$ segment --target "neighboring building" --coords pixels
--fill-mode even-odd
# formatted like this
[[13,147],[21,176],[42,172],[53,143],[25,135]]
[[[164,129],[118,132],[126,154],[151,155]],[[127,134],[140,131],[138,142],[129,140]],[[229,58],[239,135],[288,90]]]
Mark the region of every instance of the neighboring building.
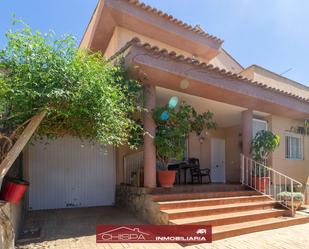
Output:
[[[258,66],[252,66],[245,69],[229,54],[222,47],[223,41],[207,33],[199,26],[193,27],[169,15],[133,0],[106,0],[99,2],[79,47],[103,52],[105,56],[110,57],[120,52],[124,56],[126,65],[135,65],[135,73],[144,86],[147,108],[151,109],[157,105],[163,105],[174,95],[187,102],[201,112],[209,110],[214,113],[215,120],[218,124],[218,129],[205,135],[202,142],[200,137],[191,134],[188,140],[187,157],[199,157],[202,167],[211,169],[213,182],[232,183],[240,183],[240,153],[250,156],[250,143],[253,135],[260,129],[268,129],[281,136],[280,148],[272,156],[270,164],[273,168],[305,184],[309,184],[309,131],[304,129],[304,121],[309,118],[309,91],[307,87],[266,70]],[[24,176],[31,181],[29,193],[29,210],[104,205],[110,205],[114,203],[116,185],[129,182],[132,176],[123,161],[143,162],[145,187],[156,187],[156,156],[152,138],[146,135],[143,148],[136,154],[125,146],[115,149],[109,146],[102,148],[97,144],[92,144],[68,137],[45,144],[29,145],[24,152],[25,169]],[[154,125],[149,116],[145,120],[144,126],[147,131],[154,135]]]

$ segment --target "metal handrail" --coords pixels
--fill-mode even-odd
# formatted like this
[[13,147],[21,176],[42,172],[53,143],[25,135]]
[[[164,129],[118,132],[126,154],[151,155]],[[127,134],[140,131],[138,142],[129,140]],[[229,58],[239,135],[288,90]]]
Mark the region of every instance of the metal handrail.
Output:
[[[303,184],[296,180],[263,164],[241,154],[241,183],[255,190],[260,193],[268,196],[283,206],[291,211],[291,215],[294,216],[295,215],[294,196],[294,187],[302,188]],[[278,198],[278,193],[283,192],[287,192],[289,186],[291,194],[291,200],[287,199],[283,200],[280,194]]]

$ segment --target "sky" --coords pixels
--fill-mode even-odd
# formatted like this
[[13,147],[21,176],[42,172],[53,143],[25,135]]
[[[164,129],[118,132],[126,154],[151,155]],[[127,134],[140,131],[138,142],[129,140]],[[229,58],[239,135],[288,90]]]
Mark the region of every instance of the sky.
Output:
[[[303,0],[144,0],[145,3],[160,9],[192,25],[200,24],[205,31],[224,40],[223,48],[229,52],[241,65],[245,67],[255,64],[259,65],[279,74],[289,70],[284,76],[309,86],[309,64],[307,59],[309,55],[308,43],[309,39],[309,0]],[[23,20],[33,28],[45,32],[51,29],[60,35],[66,33],[74,35],[80,41],[98,0],[0,0],[0,49],[6,45],[5,32],[11,27],[12,15]]]

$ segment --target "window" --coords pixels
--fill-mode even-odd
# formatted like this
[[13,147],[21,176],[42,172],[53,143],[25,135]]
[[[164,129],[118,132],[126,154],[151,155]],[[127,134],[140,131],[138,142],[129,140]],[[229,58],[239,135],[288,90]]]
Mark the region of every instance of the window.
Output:
[[285,138],[285,149],[286,159],[301,160],[303,160],[303,139],[302,135],[298,134],[288,133],[286,133]]
[[252,138],[256,138],[255,137],[258,131],[264,130],[267,131],[267,121],[258,119],[253,119],[252,122]]

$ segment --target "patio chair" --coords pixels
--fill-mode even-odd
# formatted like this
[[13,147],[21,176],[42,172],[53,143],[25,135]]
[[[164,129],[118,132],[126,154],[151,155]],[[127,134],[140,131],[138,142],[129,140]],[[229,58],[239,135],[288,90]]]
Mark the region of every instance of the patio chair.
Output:
[[206,168],[207,169],[200,169],[200,166],[199,159],[195,158],[189,158],[189,160],[188,161],[191,167],[190,168],[191,178],[191,182],[192,184],[196,182],[200,183],[201,185],[203,182],[203,177],[207,177],[208,178],[208,182],[206,183],[211,183],[210,169]]

